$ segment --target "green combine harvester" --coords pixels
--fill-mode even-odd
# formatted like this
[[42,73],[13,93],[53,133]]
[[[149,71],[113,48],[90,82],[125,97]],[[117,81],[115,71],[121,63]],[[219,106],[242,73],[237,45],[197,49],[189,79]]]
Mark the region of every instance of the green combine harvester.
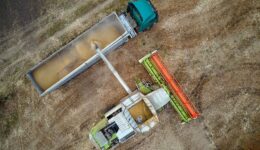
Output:
[[[114,148],[120,144],[125,142],[132,137],[137,133],[143,133],[147,132],[158,124],[159,120],[157,115],[157,111],[161,110],[170,100],[170,99],[166,92],[161,88],[154,90],[147,88],[139,81],[137,82],[137,86],[142,88],[133,92],[131,90],[113,66],[101,51],[99,47],[97,42],[93,42],[93,46],[98,54],[128,94],[127,96],[120,100],[120,103],[104,114],[104,118],[95,125],[91,130],[89,134],[89,138],[96,147],[103,150]],[[142,92],[146,92],[145,96]]]

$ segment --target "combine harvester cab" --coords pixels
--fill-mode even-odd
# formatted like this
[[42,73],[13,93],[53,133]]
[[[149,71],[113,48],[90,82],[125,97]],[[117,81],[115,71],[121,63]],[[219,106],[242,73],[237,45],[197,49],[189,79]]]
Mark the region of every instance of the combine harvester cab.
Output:
[[188,122],[192,119],[196,119],[199,115],[198,111],[197,111],[183,91],[181,87],[177,81],[174,76],[170,75],[170,74],[162,62],[156,50],[154,52],[147,55],[138,61],[142,63],[145,68],[156,83],[162,87],[169,96],[171,100],[170,101],[171,104],[178,113],[180,116],[183,122]]

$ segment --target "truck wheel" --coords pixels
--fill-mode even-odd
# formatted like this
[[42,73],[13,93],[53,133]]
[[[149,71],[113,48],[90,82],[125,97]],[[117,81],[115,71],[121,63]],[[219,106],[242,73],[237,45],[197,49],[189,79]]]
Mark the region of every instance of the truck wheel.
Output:
[[155,24],[152,25],[145,30],[150,31],[154,25]]

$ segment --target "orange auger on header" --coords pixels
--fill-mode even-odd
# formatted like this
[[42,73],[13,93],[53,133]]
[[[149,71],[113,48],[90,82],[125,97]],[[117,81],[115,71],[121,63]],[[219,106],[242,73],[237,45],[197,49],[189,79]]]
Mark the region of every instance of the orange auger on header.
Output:
[[176,79],[172,76],[170,74],[163,64],[156,50],[152,55],[151,58],[152,61],[157,68],[161,73],[163,77],[169,85],[173,91],[171,92],[174,92],[188,112],[193,119],[197,118],[199,115],[199,114],[195,109],[190,102],[190,101],[183,91]]

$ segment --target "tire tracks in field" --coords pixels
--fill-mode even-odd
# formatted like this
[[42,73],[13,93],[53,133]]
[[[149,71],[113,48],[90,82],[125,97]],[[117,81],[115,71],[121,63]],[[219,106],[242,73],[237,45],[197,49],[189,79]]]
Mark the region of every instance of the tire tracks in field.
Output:
[[[215,78],[218,78],[228,73],[233,72],[234,75],[237,72],[248,70],[260,71],[260,63],[242,63],[233,68],[222,70],[215,74],[212,74],[212,72],[208,74],[203,74],[201,75],[197,84],[191,93],[191,98],[195,101],[195,105],[198,109],[200,113],[201,111],[202,116],[201,116],[205,131],[208,138],[215,146],[217,148],[219,148],[217,144],[214,141],[215,138],[211,130],[209,125],[205,122],[205,119],[203,115],[203,111],[206,110],[210,109],[210,108],[219,104],[219,100],[223,100],[222,99],[226,100],[237,96],[241,94],[246,93],[250,95],[256,95],[260,97],[260,88],[256,88],[245,86],[247,87],[234,87],[234,89],[226,91],[223,91],[220,95],[213,99],[211,103],[206,107],[202,109],[202,104],[201,97],[202,99],[203,90],[208,82],[209,82]],[[234,106],[237,103],[235,102]]]
[[[201,75],[199,80],[195,87],[192,91],[191,94],[191,98],[195,100],[196,102],[197,100],[196,105],[201,112],[202,110],[201,104],[202,102],[200,100],[202,96],[202,94],[205,84],[209,82],[211,80],[217,77],[220,77],[227,73],[232,72],[247,70],[247,69],[252,70],[260,70],[260,63],[244,63],[242,64],[238,64],[238,66],[233,68],[224,70],[217,73],[213,75],[212,72],[207,74],[203,74]],[[247,91],[252,93],[253,94],[260,94],[259,91],[259,89],[257,89],[249,87],[245,87],[241,89],[245,89]],[[231,95],[229,96],[235,95],[233,94],[239,92],[236,90],[233,91],[224,93],[223,95]]]

